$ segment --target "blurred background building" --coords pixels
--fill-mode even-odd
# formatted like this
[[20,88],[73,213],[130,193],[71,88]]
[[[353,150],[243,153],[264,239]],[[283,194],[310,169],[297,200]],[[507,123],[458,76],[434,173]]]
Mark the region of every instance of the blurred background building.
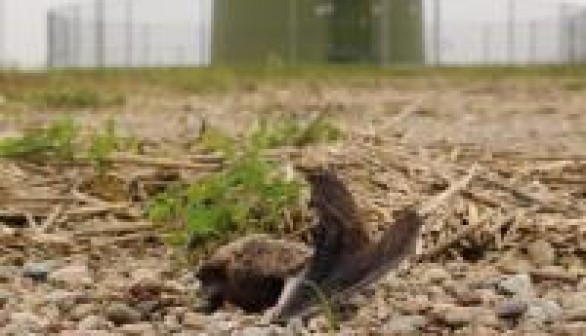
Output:
[[53,0],[0,0],[0,65],[7,67],[36,68],[53,67],[148,67],[259,64],[321,64],[430,65],[508,65],[586,63],[586,0],[266,0]]
[[221,64],[260,63],[272,60],[289,64],[326,63],[389,64],[403,63],[412,64],[420,64],[424,61],[423,38],[423,10],[421,1],[415,0],[252,0],[245,1],[230,0],[214,0],[212,61]]

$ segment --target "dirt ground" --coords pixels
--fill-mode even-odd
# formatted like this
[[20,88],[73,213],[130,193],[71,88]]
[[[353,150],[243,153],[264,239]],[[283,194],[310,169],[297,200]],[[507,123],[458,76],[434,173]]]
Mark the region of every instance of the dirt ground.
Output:
[[421,255],[374,286],[346,300],[337,314],[340,329],[335,332],[324,314],[283,326],[263,324],[259,316],[247,316],[231,308],[207,316],[193,311],[198,286],[191,273],[195,266],[184,263],[181,250],[162,243],[154,226],[145,219],[142,202],[111,200],[89,195],[83,188],[98,189],[105,181],[90,181],[94,167],[31,163],[13,159],[0,159],[0,335],[253,335],[338,334],[345,335],[586,335],[586,88],[569,85],[564,78],[446,80],[438,77],[403,80],[318,84],[300,81],[285,85],[262,85],[253,89],[197,95],[177,94],[156,96],[137,93],[122,107],[69,111],[47,110],[18,105],[5,107],[0,118],[0,136],[13,136],[68,113],[87,130],[113,118],[122,132],[142,140],[142,155],[115,161],[112,169],[123,181],[155,182],[161,171],[176,172],[186,181],[196,180],[211,163],[189,146],[200,130],[202,120],[235,134],[254,125],[259,115],[290,113],[309,116],[325,112],[344,129],[345,138],[337,143],[312,145],[302,150],[282,150],[277,153],[283,162],[300,159],[334,165],[349,185],[365,215],[373,225],[373,231],[391,221],[391,211],[406,205],[425,206],[427,201],[469,174],[474,174],[472,181],[427,218],[419,251]]

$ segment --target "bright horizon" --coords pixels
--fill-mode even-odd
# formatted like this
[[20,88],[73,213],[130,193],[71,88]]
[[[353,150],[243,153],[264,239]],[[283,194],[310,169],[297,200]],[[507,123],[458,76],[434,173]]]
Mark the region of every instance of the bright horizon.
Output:
[[[46,57],[46,14],[48,9],[54,6],[85,3],[90,6],[94,3],[89,0],[3,0],[4,8],[4,19],[1,18],[5,31],[4,46],[0,48],[4,55],[3,59],[7,65],[20,65],[28,67],[38,67],[44,65]],[[443,0],[442,9],[442,18],[446,27],[458,23],[499,22],[505,22],[507,18],[507,0]],[[140,3],[142,13],[137,15],[137,20],[165,22],[192,22],[197,23],[198,9],[197,1],[183,0],[167,0],[164,5],[159,1],[140,0],[135,2],[137,8]],[[560,12],[559,8],[562,3],[586,5],[586,0],[517,0],[517,6],[516,19],[520,22],[532,19],[559,19]],[[423,0],[426,10],[426,21],[430,21],[433,16],[433,5],[436,0]],[[119,4],[124,5],[121,0]],[[192,9],[194,14],[190,15]]]

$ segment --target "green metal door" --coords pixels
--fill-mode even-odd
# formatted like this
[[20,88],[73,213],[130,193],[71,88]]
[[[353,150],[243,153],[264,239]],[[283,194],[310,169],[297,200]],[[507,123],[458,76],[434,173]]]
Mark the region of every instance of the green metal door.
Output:
[[371,4],[371,0],[335,0],[334,7],[329,19],[329,31],[330,37],[328,55],[329,61],[335,63],[365,63],[373,61],[373,48],[372,44],[373,30]]

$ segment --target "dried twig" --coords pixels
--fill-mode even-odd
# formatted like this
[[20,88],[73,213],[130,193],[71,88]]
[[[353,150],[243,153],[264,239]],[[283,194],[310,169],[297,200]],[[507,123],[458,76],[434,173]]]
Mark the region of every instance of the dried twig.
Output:
[[[119,165],[127,165],[153,167],[172,169],[185,169],[205,171],[214,171],[219,169],[222,165],[216,162],[198,162],[174,160],[169,158],[158,158],[126,154],[118,154],[114,156],[101,159],[104,163]],[[77,158],[73,160],[61,162],[53,162],[53,164],[67,166],[89,166],[95,163],[85,158]]]
[[85,218],[108,213],[114,213],[133,218],[134,217],[140,217],[138,214],[132,213],[130,204],[122,203],[124,204],[110,204],[105,202],[101,205],[92,206],[88,206],[70,210],[64,213],[64,217],[65,216],[69,218]]
[[421,109],[421,107],[427,98],[427,96],[423,96],[412,102],[403,108],[399,112],[399,113],[394,116],[387,122],[378,129],[376,133],[379,134],[385,134],[391,129],[416,112]]
[[57,220],[61,215],[62,214],[64,209],[64,205],[62,204],[57,204],[52,211],[47,217],[41,226],[38,228],[39,232],[45,233],[51,229],[53,225],[57,222]]
[[154,229],[154,224],[147,222],[131,222],[127,223],[119,223],[107,225],[103,225],[99,227],[91,228],[86,229],[77,231],[73,234],[78,237],[86,236],[109,235],[117,235],[123,233],[129,233],[141,231],[148,231]]
[[436,196],[421,207],[418,212],[422,216],[427,216],[430,214],[446,202],[451,197],[465,189],[471,182],[480,170],[478,165],[474,164],[469,170],[464,178],[452,184],[450,187],[440,194]]

